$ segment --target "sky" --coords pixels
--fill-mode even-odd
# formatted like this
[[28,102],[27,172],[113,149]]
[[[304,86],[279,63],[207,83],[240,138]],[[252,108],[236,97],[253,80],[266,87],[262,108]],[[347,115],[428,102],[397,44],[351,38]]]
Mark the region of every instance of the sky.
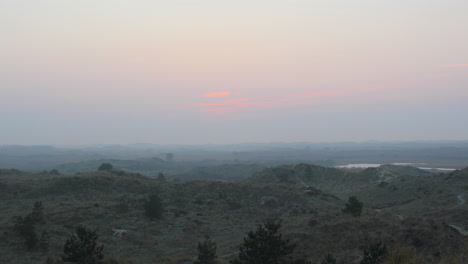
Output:
[[468,140],[468,18],[468,1],[464,0],[237,0],[151,0],[0,0],[0,144],[38,145],[157,143],[162,144],[217,144],[251,142],[298,142],[450,140]]

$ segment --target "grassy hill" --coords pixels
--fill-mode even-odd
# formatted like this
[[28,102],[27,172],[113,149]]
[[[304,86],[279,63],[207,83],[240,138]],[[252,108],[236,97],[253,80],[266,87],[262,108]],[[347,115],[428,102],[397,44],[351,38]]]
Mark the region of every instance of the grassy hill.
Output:
[[[196,255],[196,244],[206,235],[211,235],[218,245],[218,255],[221,263],[226,263],[235,256],[244,234],[269,219],[282,219],[284,237],[298,244],[296,254],[318,263],[328,251],[347,263],[358,263],[361,256],[358,247],[380,239],[390,246],[399,244],[414,248],[429,260],[439,260],[445,254],[456,254],[464,249],[466,238],[449,225],[465,226],[467,205],[460,202],[457,197],[462,192],[468,192],[461,185],[467,183],[467,170],[427,177],[410,175],[382,176],[380,169],[364,171],[360,173],[349,173],[336,169],[303,164],[292,166],[282,166],[264,169],[254,174],[251,178],[238,182],[200,181],[178,182],[161,182],[138,174],[121,171],[98,171],[74,175],[55,175],[47,173],[27,173],[15,170],[0,170],[0,249],[0,263],[45,263],[48,256],[62,256],[64,243],[76,226],[80,224],[99,231],[99,244],[104,244],[104,255],[118,259],[122,263],[191,263]],[[40,250],[27,251],[23,240],[13,229],[16,217],[27,215],[36,201],[43,201],[45,222],[37,226],[38,232],[45,230],[50,234],[50,245],[47,253]],[[144,202],[152,193],[157,193],[163,200],[164,212],[162,219],[151,219],[145,215]],[[365,203],[362,217],[353,217],[342,212],[349,194],[355,195]],[[113,235],[113,228],[127,230],[127,235],[120,237]],[[398,202],[406,199],[413,199],[406,203]],[[431,210],[436,210],[434,214],[427,214]]]

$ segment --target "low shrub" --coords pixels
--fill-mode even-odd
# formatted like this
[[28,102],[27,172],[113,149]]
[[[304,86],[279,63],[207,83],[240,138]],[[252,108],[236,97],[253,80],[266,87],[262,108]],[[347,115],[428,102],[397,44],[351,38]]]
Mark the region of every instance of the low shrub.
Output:
[[202,242],[198,242],[198,253],[197,260],[193,263],[196,264],[216,264],[217,254],[216,256],[217,247],[216,243],[208,236],[206,236],[204,241]]
[[337,260],[332,256],[334,255],[328,254],[327,254],[321,262],[321,264],[337,264]]
[[145,199],[144,206],[145,212],[148,217],[155,218],[161,218],[163,214],[164,208],[162,201],[159,196],[158,194],[152,194],[146,201]]
[[379,242],[371,244],[367,246],[361,246],[360,249],[362,250],[363,254],[363,258],[360,263],[361,264],[378,264],[383,263],[384,258],[387,252],[386,246],[380,241]]

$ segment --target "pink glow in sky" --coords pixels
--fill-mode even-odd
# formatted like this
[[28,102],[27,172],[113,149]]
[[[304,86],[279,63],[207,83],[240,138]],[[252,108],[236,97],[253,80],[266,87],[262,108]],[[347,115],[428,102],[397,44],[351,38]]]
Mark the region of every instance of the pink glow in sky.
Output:
[[[219,115],[225,113],[230,114],[243,109],[250,108],[260,109],[264,108],[281,107],[297,105],[304,105],[325,102],[328,100],[333,100],[334,97],[349,97],[356,96],[365,97],[366,92],[379,91],[390,89],[403,89],[407,86],[397,85],[385,87],[361,88],[343,89],[341,90],[333,89],[318,91],[296,93],[292,93],[272,95],[266,95],[246,98],[240,97],[227,100],[212,100],[208,103],[200,103],[188,105],[182,105],[174,107],[176,108],[201,108],[201,112],[207,113],[211,115],[214,111]],[[204,97],[223,97],[219,94],[225,94],[230,95],[229,91],[224,93],[210,93],[215,96],[208,96],[204,95]]]
[[[309,0],[245,0],[233,1],[199,0],[149,1],[144,0],[96,1],[28,0],[0,1],[0,91],[0,144],[130,143],[135,142],[166,143],[232,143],[248,141],[314,141],[467,139],[468,124],[459,120],[468,110],[468,15],[468,1],[450,0],[383,0],[379,1]],[[93,130],[83,134],[83,127]]]
[[203,97],[226,97],[230,95],[232,93],[228,92],[216,92],[212,93],[208,93],[203,95]]
[[455,64],[443,65],[443,67],[450,67],[448,68],[455,67],[468,67],[468,63],[466,64]]

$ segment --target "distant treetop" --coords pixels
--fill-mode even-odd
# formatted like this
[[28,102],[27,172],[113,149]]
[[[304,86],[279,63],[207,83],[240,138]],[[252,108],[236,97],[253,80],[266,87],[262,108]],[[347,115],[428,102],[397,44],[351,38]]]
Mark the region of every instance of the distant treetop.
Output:
[[165,160],[168,161],[172,161],[174,158],[174,154],[172,153],[167,153],[165,157]]
[[113,166],[109,163],[102,163],[98,169],[99,170],[101,171],[104,170],[108,171],[113,169]]

